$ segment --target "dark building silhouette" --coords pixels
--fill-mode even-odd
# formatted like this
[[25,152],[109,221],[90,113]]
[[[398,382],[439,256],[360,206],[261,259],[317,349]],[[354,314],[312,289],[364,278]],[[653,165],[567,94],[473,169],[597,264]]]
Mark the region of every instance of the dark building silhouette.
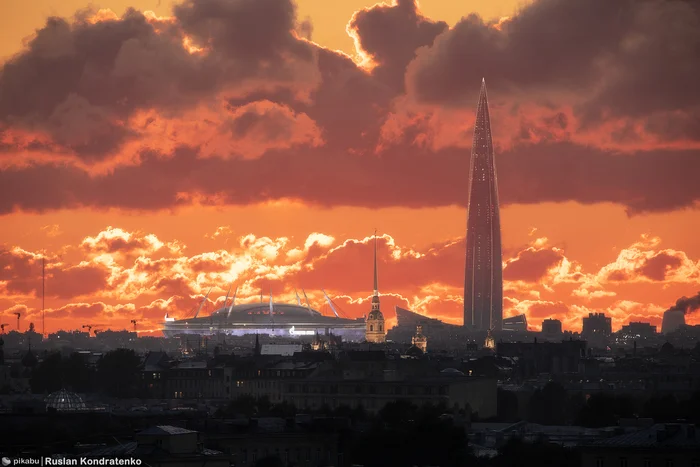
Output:
[[557,319],[545,319],[542,323],[542,333],[545,335],[552,336],[559,335],[563,333],[562,322]]
[[500,221],[496,171],[485,80],[482,80],[475,125],[470,170],[469,194],[464,299],[464,326],[470,329],[480,331],[501,330],[503,305],[502,260]]
[[583,318],[582,335],[585,338],[590,338],[594,336],[600,336],[607,337],[612,335],[611,318],[606,316],[604,313],[589,313],[589,316]]
[[527,318],[525,314],[521,314],[513,317],[502,319],[502,330],[506,331],[519,332],[523,332],[528,330]]
[[551,342],[539,342],[535,338],[535,342],[501,342],[497,343],[496,350],[498,356],[503,357],[518,358],[518,366],[515,377],[525,379],[532,378],[543,373],[555,374],[578,373],[582,371],[582,362],[585,356],[587,345],[585,341],[572,340],[555,343]]
[[620,334],[625,337],[634,338],[653,338],[656,334],[656,327],[647,322],[631,322],[626,325],[623,325],[620,331]]

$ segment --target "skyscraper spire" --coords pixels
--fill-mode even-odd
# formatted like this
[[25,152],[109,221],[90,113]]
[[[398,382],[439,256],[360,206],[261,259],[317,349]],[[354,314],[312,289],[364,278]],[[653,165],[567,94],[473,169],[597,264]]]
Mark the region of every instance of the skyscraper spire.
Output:
[[467,234],[467,245],[464,294],[464,326],[478,331],[501,330],[502,324],[503,293],[501,235],[497,180],[485,79],[482,79],[474,131],[470,170]]

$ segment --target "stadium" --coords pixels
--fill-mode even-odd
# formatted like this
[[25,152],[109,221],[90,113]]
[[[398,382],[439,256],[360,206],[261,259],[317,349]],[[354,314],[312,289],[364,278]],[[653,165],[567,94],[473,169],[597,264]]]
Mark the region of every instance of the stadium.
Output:
[[204,317],[198,317],[199,311],[191,318],[177,320],[166,315],[162,331],[167,338],[183,334],[212,335],[219,334],[242,336],[249,334],[257,334],[296,339],[311,339],[317,334],[321,336],[333,334],[342,337],[343,341],[360,342],[365,340],[365,323],[363,318],[353,319],[340,317],[335,308],[331,306],[335,316],[326,316],[308,306],[270,302],[269,304],[262,303],[242,304],[221,308]]

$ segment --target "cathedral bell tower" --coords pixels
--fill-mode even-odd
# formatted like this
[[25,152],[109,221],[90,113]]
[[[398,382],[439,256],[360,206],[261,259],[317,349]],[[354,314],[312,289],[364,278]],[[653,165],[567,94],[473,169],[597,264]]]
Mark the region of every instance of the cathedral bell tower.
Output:
[[380,305],[378,289],[377,262],[377,243],[376,232],[375,230],[374,241],[374,291],[372,301],[371,310],[366,319],[366,341],[372,343],[384,343],[386,340],[386,336],[385,321],[382,313],[380,310]]

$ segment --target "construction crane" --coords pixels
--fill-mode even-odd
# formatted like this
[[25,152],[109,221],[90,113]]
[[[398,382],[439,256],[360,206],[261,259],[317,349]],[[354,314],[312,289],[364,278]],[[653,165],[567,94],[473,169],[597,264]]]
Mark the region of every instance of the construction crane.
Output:
[[87,328],[88,330],[88,335],[92,330],[94,328],[100,326],[105,326],[102,324],[86,324],[82,326],[83,329]]
[[13,313],[16,315],[17,319],[17,332],[21,331],[20,330],[20,320],[21,314],[22,313],[18,312]]
[[0,328],[2,333],[4,334],[5,328],[7,326],[9,326],[9,324],[5,323],[1,324],[0,323]]
[[137,322],[137,320],[133,319],[129,322],[131,322],[132,325],[133,323],[134,328],[134,332],[136,332]]

